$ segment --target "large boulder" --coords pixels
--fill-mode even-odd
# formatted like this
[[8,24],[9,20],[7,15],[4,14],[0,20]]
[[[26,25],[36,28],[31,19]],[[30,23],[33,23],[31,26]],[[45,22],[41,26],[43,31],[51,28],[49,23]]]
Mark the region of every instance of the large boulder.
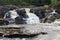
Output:
[[0,6],[0,18],[3,18],[6,12],[10,10],[18,9],[20,7],[18,7],[14,5],[4,5]]
[[41,19],[45,17],[45,13],[46,11],[44,7],[34,7],[36,8],[31,8],[30,12],[33,12],[34,13]]

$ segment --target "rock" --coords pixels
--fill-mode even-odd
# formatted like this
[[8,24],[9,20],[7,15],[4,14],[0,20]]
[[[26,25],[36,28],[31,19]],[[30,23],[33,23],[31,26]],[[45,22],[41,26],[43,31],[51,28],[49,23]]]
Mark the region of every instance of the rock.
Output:
[[[11,39],[8,38],[5,38],[5,39],[14,40],[16,39],[16,40],[20,40],[21,39],[22,40],[24,39],[24,40],[60,40],[60,36],[59,35],[60,35],[60,26],[58,24],[53,24],[53,23],[49,24],[48,23],[42,23],[37,25],[35,24],[35,25],[33,24],[33,25],[7,25],[7,26],[5,25],[5,27],[4,26],[0,26],[0,29],[1,29],[1,27],[3,28],[8,28],[11,29],[12,28],[12,29],[19,29],[20,28],[20,30],[22,30],[22,32],[20,36],[23,35],[23,36],[22,36],[23,38],[21,38],[19,37],[20,39],[17,39],[17,38],[11,38]],[[24,36],[23,34],[25,34],[25,35],[29,35],[29,32],[30,34],[37,34],[37,33],[42,33],[36,36],[31,38],[25,38],[27,36],[23,37]],[[18,36],[14,34],[15,36]],[[3,37],[2,39],[4,39]],[[36,31],[36,30],[38,30]],[[33,31],[35,31],[33,32]],[[45,34],[45,33],[47,33]],[[26,32],[27,31],[27,32]],[[44,35],[43,34],[44,34]]]

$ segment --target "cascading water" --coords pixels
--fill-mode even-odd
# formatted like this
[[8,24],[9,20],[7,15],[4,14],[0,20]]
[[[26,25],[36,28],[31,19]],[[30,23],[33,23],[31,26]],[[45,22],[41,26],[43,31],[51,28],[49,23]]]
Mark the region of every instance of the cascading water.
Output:
[[29,24],[39,24],[40,23],[39,19],[40,18],[33,13],[30,13],[30,9],[29,8],[25,8],[26,14],[30,17],[26,19],[28,20],[26,21],[28,25]]
[[19,16],[15,10],[11,10],[7,12],[4,16],[4,20],[9,22],[9,24],[11,24],[15,22],[15,18],[18,16]]
[[[35,13],[30,13],[30,9],[28,8],[24,8],[26,12],[26,16],[27,15],[29,16],[26,18],[23,17],[23,20],[25,20],[26,24],[39,24],[40,22],[39,17],[34,14]],[[10,25],[11,24],[15,22],[15,18],[21,16],[17,14],[19,13],[16,12],[16,10],[11,10],[7,12],[4,16],[4,20],[8,21]],[[20,21],[19,20],[19,22],[20,22]]]

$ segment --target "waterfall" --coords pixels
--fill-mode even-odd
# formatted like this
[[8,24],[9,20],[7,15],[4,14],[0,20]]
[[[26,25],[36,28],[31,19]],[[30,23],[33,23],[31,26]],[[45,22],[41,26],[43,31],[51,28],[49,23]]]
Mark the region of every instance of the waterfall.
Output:
[[56,13],[54,9],[51,13],[52,14],[57,14],[57,11]]
[[18,16],[19,16],[15,10],[12,10],[8,11],[6,14],[5,12],[4,19],[4,20],[9,22],[9,24],[11,24],[15,22],[15,18]]
[[[26,24],[39,24],[40,22],[38,15],[37,17],[36,14],[32,13],[30,13],[30,9],[29,8],[25,8],[26,14],[27,15],[29,16],[26,18],[23,17],[23,20],[25,20]],[[15,22],[15,18],[21,16],[19,15],[18,14],[16,10],[11,10],[7,12],[4,16],[4,20],[6,20],[6,18],[9,23],[10,24]],[[19,22],[21,22],[20,20]],[[23,13],[23,15],[24,15],[24,14]],[[18,21],[18,20],[17,19],[17,21]]]
[[40,22],[38,15],[37,17],[36,14],[32,13],[30,13],[30,9],[29,8],[25,8],[26,13],[29,17],[30,18],[27,18],[27,22],[26,20],[27,24],[39,24]]

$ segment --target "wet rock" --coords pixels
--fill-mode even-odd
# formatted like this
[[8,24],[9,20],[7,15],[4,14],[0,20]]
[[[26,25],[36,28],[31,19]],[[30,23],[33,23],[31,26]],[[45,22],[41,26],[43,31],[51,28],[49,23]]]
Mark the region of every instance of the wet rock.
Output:
[[[39,30],[36,32],[36,29],[38,29],[35,27],[36,25],[8,25],[8,27],[14,26],[12,27],[13,29],[14,27],[21,28],[21,30],[25,30],[25,31],[23,31],[23,33],[19,35],[17,34],[11,35],[10,37],[12,37],[11,39],[10,38],[2,38],[2,39],[6,39],[6,40],[9,39],[9,40],[59,40],[60,39],[60,36],[59,35],[60,35],[60,26],[58,26],[58,24],[49,24],[47,23],[47,24],[44,24],[42,23],[42,24],[40,24],[39,26],[36,26],[39,27]],[[30,34],[27,33],[36,34],[39,33],[38,35],[35,36],[30,38],[29,38]],[[13,38],[13,36],[15,36],[15,38]],[[17,35],[19,39],[17,39]],[[21,27],[24,27],[24,28],[21,28]],[[28,30],[26,33],[26,30]],[[27,27],[28,29],[26,29]],[[31,29],[29,30],[29,28]],[[34,28],[36,28],[35,30]],[[32,32],[34,30],[34,32]],[[11,29],[11,28],[8,28]],[[24,34],[22,35],[22,34]],[[31,27],[31,28],[30,27]],[[16,29],[16,28],[15,28]],[[33,30],[32,29],[33,29]],[[32,30],[32,31],[31,31]],[[30,31],[31,31],[31,32]],[[40,32],[40,33],[39,33]],[[29,35],[29,36],[28,35]],[[6,36],[5,37],[6,37]]]

